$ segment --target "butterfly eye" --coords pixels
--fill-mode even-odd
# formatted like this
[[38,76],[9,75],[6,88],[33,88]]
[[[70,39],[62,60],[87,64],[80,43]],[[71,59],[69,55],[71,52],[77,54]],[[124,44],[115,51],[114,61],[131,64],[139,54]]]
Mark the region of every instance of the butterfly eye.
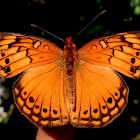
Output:
[[73,42],[72,47],[76,48],[76,46]]

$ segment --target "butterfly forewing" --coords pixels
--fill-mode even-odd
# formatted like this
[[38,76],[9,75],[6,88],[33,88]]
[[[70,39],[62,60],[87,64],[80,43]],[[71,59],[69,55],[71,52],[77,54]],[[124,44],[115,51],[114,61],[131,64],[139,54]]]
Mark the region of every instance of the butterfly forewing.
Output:
[[1,77],[5,77],[7,78],[12,77],[32,67],[34,67],[50,63],[57,61],[61,57],[61,53],[63,53],[63,51],[54,44],[44,39],[40,39],[40,38],[22,35],[18,34],[13,34],[4,33],[0,34],[0,73]]
[[130,32],[126,33],[122,33],[110,36],[97,39],[90,42],[83,46],[78,52],[80,59],[88,62],[94,64],[105,66],[109,67],[116,70],[125,75],[132,78],[139,78],[140,76],[140,32]]

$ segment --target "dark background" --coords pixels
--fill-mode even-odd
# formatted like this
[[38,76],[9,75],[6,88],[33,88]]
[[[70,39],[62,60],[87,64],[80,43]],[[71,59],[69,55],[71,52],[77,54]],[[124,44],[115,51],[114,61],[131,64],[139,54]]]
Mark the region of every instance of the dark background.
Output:
[[[101,16],[88,27],[78,38],[76,38],[75,42],[79,48],[86,43],[92,39],[121,32],[140,30],[140,16],[134,13],[134,8],[130,6],[130,1],[128,0],[88,0],[39,0],[4,0],[0,2],[0,32],[10,32],[26,34],[43,37],[55,43],[61,48],[63,49],[64,43],[49,35],[48,34],[42,35],[42,31],[37,29],[30,26],[31,23],[36,24],[58,36],[64,39],[70,36],[75,37],[75,35],[99,13],[106,8],[107,12]],[[131,79],[123,76],[128,85],[130,89],[129,102],[127,106],[123,112],[121,116],[116,119],[110,124],[104,128],[98,129],[77,129],[74,138],[76,140],[87,139],[123,139],[128,140],[133,138],[137,139],[137,137],[140,132],[140,79]],[[31,140],[35,139],[37,128],[32,124],[23,116],[20,113],[16,107],[15,108],[7,124],[0,124],[0,140],[6,139],[10,138],[16,140],[22,139]],[[10,93],[10,97],[4,104],[5,110],[7,110],[10,104],[14,103],[12,92],[13,81],[18,77],[6,80],[5,86],[9,89]],[[136,105],[133,100],[137,100],[138,102]],[[136,117],[136,121],[131,118]]]

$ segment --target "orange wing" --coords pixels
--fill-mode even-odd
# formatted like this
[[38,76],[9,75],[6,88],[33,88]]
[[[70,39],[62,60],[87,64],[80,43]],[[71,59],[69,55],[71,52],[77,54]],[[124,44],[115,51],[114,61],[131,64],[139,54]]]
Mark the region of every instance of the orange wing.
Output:
[[2,77],[9,78],[14,76],[32,67],[34,67],[42,65],[49,63],[56,62],[61,58],[61,53],[63,53],[63,51],[58,47],[54,44],[50,42],[47,40],[39,38],[28,36],[18,34],[2,33],[0,35],[0,76]]
[[76,76],[76,111],[70,112],[72,113],[71,118],[71,124],[76,127],[97,128],[106,126],[109,123],[117,117],[123,110],[127,104],[128,96],[128,88],[126,84],[119,74],[109,68],[101,66],[91,64],[80,60],[79,62],[80,64],[77,69]]
[[14,76],[24,71],[23,75],[19,78],[14,87],[14,96],[15,102],[21,113],[25,115],[29,120],[37,126],[43,126],[41,127],[49,126],[49,127],[65,125],[69,122],[68,112],[66,106],[66,100],[64,95],[63,84],[64,84],[63,77],[63,67],[62,63],[63,55],[63,51],[54,44],[44,39],[28,36],[18,34],[14,34],[2,33],[0,36],[0,76],[5,78],[9,78]]
[[125,75],[132,78],[140,78],[140,32],[129,32],[127,33],[122,33],[106,37],[96,39],[88,43],[78,50],[77,54],[76,67],[76,102],[75,109],[77,111],[72,111],[71,119],[70,121],[73,126],[82,127],[90,127],[92,128],[97,127],[101,127],[105,126],[117,117],[123,110],[127,104],[128,96],[128,88],[126,84],[119,74],[113,70],[116,70]]
[[59,66],[55,63],[51,63],[49,64],[32,68],[26,72],[19,78],[14,87],[14,94],[15,102],[17,105],[22,114],[23,114],[33,123],[37,126],[45,127],[48,126],[48,127],[61,126],[66,124],[69,122],[68,111],[67,113],[65,94],[64,96],[63,83],[64,83],[63,78],[63,68]]
[[90,63],[98,65],[106,66],[118,71],[123,74],[129,77],[134,78],[139,78],[140,76],[140,32],[135,32],[137,31],[133,32],[121,33],[114,35],[97,39],[93,40],[90,42],[86,44],[80,49],[78,51],[78,55],[79,59],[83,60]]

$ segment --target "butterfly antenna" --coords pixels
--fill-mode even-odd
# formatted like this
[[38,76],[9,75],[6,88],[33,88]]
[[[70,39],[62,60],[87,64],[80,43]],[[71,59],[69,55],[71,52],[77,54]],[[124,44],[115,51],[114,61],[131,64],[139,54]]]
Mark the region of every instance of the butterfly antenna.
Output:
[[48,34],[49,34],[54,37],[64,42],[65,44],[65,41],[61,38],[57,36],[46,30],[34,24],[31,24],[31,26],[39,29],[43,31]]
[[92,21],[87,24],[75,37],[76,39],[78,35],[79,36],[88,26],[92,24],[92,22],[96,20],[100,15],[104,14],[107,10],[104,10],[97,15],[97,16],[92,19]]

